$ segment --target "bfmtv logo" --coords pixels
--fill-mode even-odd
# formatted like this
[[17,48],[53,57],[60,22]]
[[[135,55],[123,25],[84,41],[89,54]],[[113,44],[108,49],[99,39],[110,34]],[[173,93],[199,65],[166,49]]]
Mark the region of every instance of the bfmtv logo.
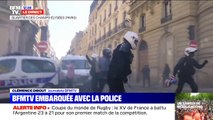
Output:
[[10,6],[11,15],[21,15],[21,11],[24,10],[32,10],[33,8],[33,6]]

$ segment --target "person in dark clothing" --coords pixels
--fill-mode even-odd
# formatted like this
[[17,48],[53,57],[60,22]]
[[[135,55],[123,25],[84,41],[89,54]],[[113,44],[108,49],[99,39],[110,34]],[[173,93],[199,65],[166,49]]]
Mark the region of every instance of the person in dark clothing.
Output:
[[189,47],[185,49],[185,57],[182,57],[177,64],[174,69],[173,76],[177,77],[176,76],[177,73],[178,75],[179,80],[178,82],[178,86],[176,90],[176,94],[181,93],[182,90],[185,83],[188,83],[190,86],[192,90],[192,92],[198,92],[198,87],[193,78],[193,76],[195,73],[195,68],[200,69],[204,67],[208,62],[206,59],[202,64],[200,64],[193,58],[194,54],[197,50],[198,49],[191,47]]
[[92,87],[92,91],[94,92],[98,92],[98,80],[99,74],[98,61],[97,57],[99,57],[95,54],[92,54],[92,59],[89,58],[87,54],[86,57],[91,66],[90,74],[92,77],[91,83]]
[[[163,81],[161,82],[165,83],[165,80],[168,79],[169,79],[169,75],[171,71],[169,65],[167,64],[165,64],[164,70],[162,76]],[[163,87],[165,87],[165,84],[163,84]]]
[[109,48],[105,48],[103,51],[103,57],[100,58],[99,61],[100,74],[99,81],[99,92],[102,92],[105,85],[106,85],[107,81],[107,76],[109,68],[109,66],[111,59],[111,49]]
[[128,31],[124,36],[124,42],[120,44],[114,49],[111,62],[109,66],[109,68],[107,80],[109,87],[109,92],[125,92],[124,86],[123,83],[127,83],[128,81],[127,76],[132,73],[131,68],[130,66],[133,60],[133,55],[131,51],[131,49],[135,49],[139,40],[138,34],[130,31]]
[[146,79],[148,82],[148,87],[150,87],[150,70],[149,65],[145,65],[143,69],[142,68],[143,78],[143,86],[145,89],[146,84],[145,86],[146,83]]

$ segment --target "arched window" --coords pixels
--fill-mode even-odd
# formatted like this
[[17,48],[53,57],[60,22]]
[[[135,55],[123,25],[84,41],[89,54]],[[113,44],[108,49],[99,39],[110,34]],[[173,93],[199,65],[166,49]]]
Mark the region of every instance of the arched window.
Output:
[[141,51],[147,50],[148,49],[148,45],[147,45],[146,41],[142,40],[140,44],[139,49]]

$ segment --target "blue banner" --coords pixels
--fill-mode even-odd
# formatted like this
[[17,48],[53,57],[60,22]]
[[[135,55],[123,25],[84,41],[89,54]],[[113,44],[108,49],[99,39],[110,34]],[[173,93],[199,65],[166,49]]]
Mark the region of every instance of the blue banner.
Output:
[[114,93],[116,94],[108,93],[10,93],[10,103],[61,103],[82,103],[117,103],[151,103],[155,104],[163,103],[161,104],[168,103],[175,103],[175,94],[173,93],[120,93],[122,94]]

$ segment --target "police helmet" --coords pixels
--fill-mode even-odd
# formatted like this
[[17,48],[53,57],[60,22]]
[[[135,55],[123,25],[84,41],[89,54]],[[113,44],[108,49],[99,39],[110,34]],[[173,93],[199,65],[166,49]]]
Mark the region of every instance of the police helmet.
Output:
[[187,47],[184,52],[185,55],[188,56],[189,56],[190,53],[193,53],[197,51],[197,48],[191,47]]
[[103,51],[103,56],[110,56],[111,54],[111,49],[109,48],[105,48]]
[[137,33],[130,31],[129,31],[124,35],[124,39],[126,39],[130,44],[132,48],[132,49],[136,49],[138,41],[139,41],[139,37]]

